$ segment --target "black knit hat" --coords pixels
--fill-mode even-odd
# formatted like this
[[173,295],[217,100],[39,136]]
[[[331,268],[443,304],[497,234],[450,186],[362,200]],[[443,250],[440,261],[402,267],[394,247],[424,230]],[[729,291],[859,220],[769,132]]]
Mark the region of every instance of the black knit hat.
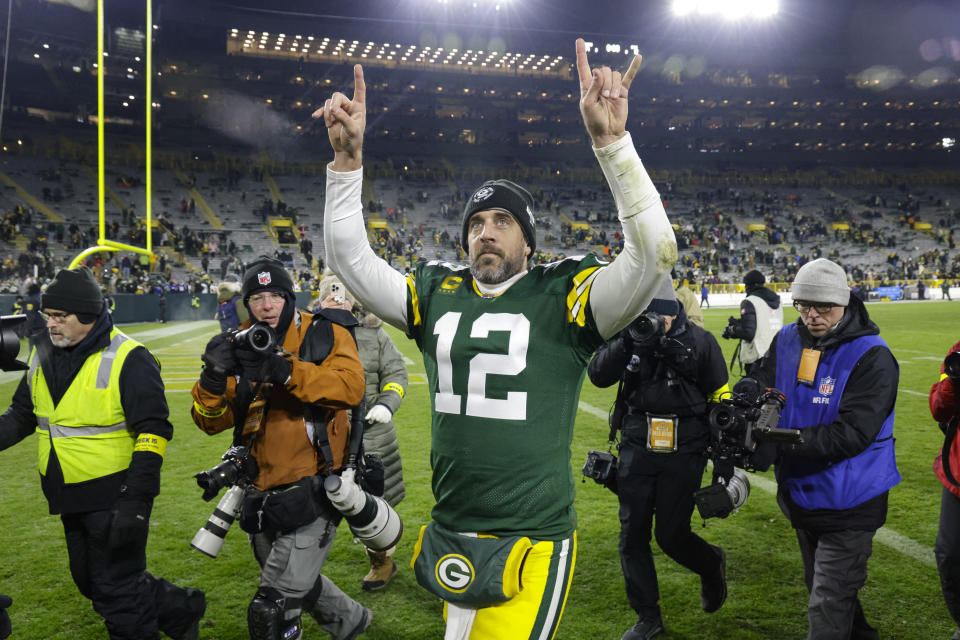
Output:
[[83,320],[93,316],[94,321],[103,309],[103,294],[92,273],[86,266],[81,266],[74,269],[64,269],[60,270],[41,296],[41,309],[54,309],[77,314]]
[[747,289],[763,286],[765,283],[765,277],[759,270],[750,270],[744,277],[744,284]]
[[527,190],[513,182],[505,179],[486,181],[474,192],[468,200],[463,213],[462,224],[461,242],[462,246],[467,247],[467,241],[470,217],[478,211],[494,209],[508,213],[518,222],[528,246],[533,252],[536,247],[535,221],[533,213],[534,199]]
[[244,304],[250,296],[260,291],[280,291],[290,298],[294,298],[293,287],[293,280],[281,262],[277,259],[262,255],[248,266],[242,277],[242,292]]

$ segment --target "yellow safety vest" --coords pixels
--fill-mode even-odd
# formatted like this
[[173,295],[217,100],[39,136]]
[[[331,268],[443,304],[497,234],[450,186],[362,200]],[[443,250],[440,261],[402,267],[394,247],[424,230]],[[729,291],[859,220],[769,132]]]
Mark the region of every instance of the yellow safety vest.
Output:
[[113,327],[110,335],[111,341],[108,347],[88,356],[58,404],[54,404],[35,349],[30,354],[28,380],[37,422],[39,472],[45,476],[51,449],[55,449],[63,475],[65,484],[79,483],[116,473],[129,467],[134,448],[135,434],[128,430],[121,402],[119,378],[126,356],[135,348],[142,345]]

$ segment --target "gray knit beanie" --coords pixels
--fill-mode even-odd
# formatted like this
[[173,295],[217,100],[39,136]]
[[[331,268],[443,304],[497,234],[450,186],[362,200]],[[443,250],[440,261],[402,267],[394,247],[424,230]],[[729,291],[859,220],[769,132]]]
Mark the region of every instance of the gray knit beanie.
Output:
[[841,266],[827,259],[820,258],[807,263],[800,268],[791,286],[791,293],[794,300],[798,300],[816,303],[830,303],[844,307],[849,304],[850,292],[845,271]]
[[654,295],[654,297],[647,306],[645,310],[663,315],[675,316],[679,315],[680,305],[675,296],[673,286],[673,281],[667,276],[663,277],[658,290]]

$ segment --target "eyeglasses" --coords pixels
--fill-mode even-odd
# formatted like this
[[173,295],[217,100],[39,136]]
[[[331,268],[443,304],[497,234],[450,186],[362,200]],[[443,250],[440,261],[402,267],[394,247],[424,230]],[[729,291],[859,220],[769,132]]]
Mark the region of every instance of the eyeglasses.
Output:
[[57,312],[49,313],[41,311],[40,314],[42,318],[46,321],[52,321],[56,324],[62,324],[66,321],[69,316],[74,315],[73,313],[65,312]]
[[269,302],[275,304],[279,304],[284,300],[284,296],[280,294],[272,292],[265,292],[263,293],[253,295],[248,298],[248,304],[255,306],[262,306]]
[[820,315],[828,314],[836,305],[827,303],[823,304],[816,304],[803,301],[798,301],[796,300],[792,302],[794,307],[799,313],[804,314],[808,313],[812,308]]

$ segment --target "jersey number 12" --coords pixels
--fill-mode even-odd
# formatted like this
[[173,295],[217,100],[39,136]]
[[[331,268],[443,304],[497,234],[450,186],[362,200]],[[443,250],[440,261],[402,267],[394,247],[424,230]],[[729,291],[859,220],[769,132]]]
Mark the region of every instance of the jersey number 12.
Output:
[[[524,315],[507,313],[485,313],[474,321],[470,330],[470,339],[486,339],[492,331],[506,332],[510,334],[507,353],[480,353],[470,358],[465,414],[476,417],[511,420],[526,420],[527,392],[511,390],[504,399],[486,397],[486,375],[514,376],[525,370],[530,332],[530,322]],[[453,344],[461,318],[462,312],[447,312],[434,324],[433,333],[438,336],[436,350],[438,390],[435,396],[435,411],[444,413],[461,414],[462,395],[454,393],[452,353]]]

